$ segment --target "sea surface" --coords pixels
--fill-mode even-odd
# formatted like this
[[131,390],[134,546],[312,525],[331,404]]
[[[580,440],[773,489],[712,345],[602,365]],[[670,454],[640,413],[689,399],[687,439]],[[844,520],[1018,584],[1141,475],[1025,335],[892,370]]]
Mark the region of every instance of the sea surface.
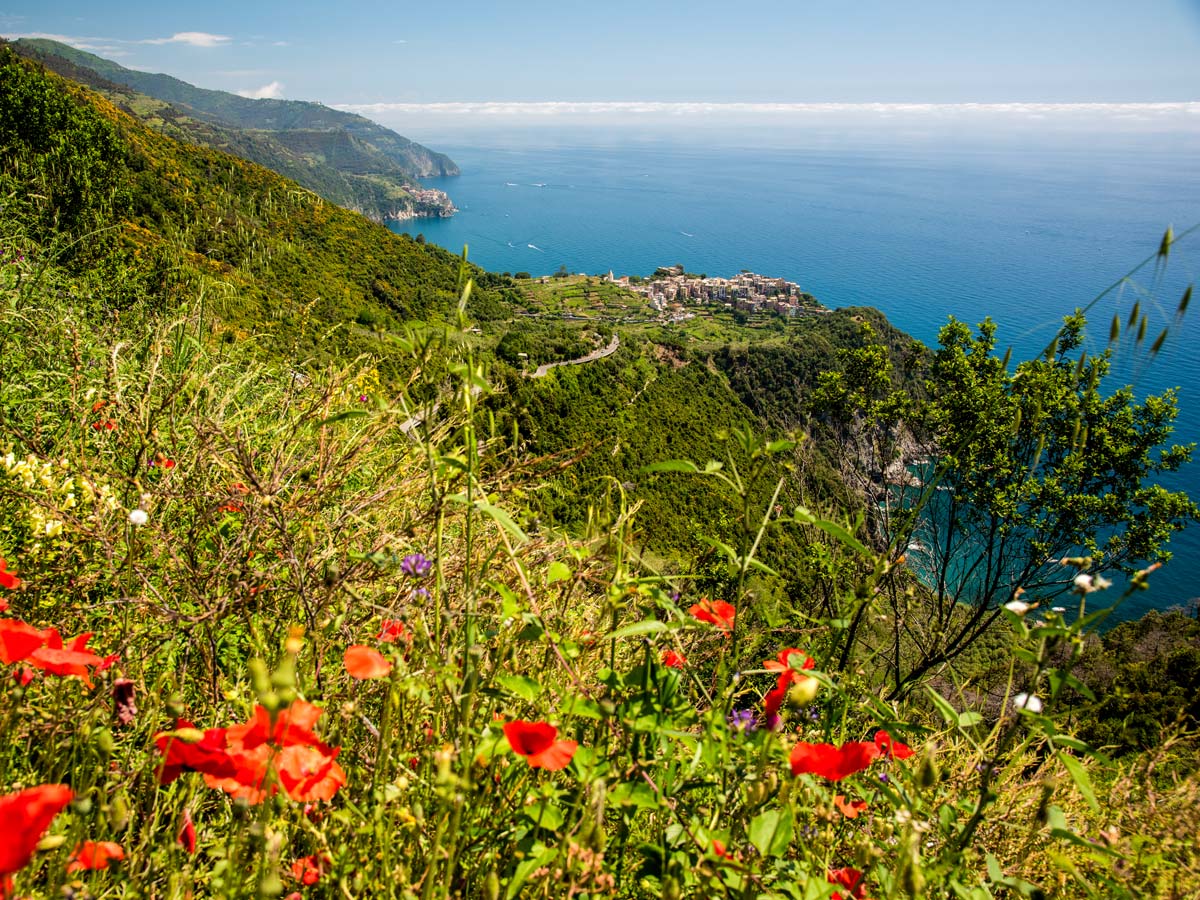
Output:
[[[764,131],[721,142],[689,140],[687,136],[623,140],[621,135],[524,133],[517,140],[476,135],[460,145],[434,144],[460,163],[461,177],[425,181],[448,192],[461,211],[451,219],[398,222],[393,226],[458,252],[468,245],[471,260],[491,270],[548,275],[563,266],[575,273],[649,274],[658,266],[682,263],[688,271],[727,276],[743,269],[794,280],[828,306],[869,305],[882,309],[894,324],[931,345],[950,316],[975,324],[987,315],[998,323],[1000,348],[1012,345],[1015,358],[1035,355],[1048,343],[1064,314],[1095,301],[1089,344],[1097,352],[1105,347],[1114,310],[1126,314],[1137,298],[1153,313],[1145,345],[1119,345],[1112,382],[1132,383],[1140,396],[1178,386],[1180,408],[1175,439],[1200,442],[1200,303],[1180,321],[1174,314],[1184,288],[1200,268],[1200,231],[1176,243],[1164,269],[1150,262],[1109,294],[1095,300],[1156,251],[1168,224],[1179,234],[1200,221],[1200,143],[1195,137],[1090,135],[1010,140],[987,138],[788,142]],[[1119,618],[1186,603],[1200,595],[1200,527],[1199,523],[1172,540],[1173,561],[1152,577],[1153,590],[1126,600]],[[1196,464],[1163,482],[1200,500],[1200,452]],[[1151,360],[1146,348],[1169,325],[1171,332],[1160,354]]]

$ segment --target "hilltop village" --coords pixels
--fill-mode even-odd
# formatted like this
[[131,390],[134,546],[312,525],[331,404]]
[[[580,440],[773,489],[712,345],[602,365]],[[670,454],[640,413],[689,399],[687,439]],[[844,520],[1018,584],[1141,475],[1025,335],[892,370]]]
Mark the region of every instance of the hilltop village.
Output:
[[606,276],[607,280],[625,287],[646,297],[653,308],[661,313],[682,312],[688,305],[718,305],[748,313],[772,312],[788,317],[811,314],[826,311],[812,295],[805,292],[794,282],[744,271],[730,278],[710,277],[685,272],[682,265],[658,268],[650,278],[626,275],[616,279],[611,272]]

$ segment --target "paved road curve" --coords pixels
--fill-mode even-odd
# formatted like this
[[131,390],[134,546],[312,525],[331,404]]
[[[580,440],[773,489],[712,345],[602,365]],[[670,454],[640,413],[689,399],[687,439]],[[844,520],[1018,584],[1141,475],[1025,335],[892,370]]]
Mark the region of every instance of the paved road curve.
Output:
[[585,364],[606,357],[616,352],[619,347],[619,336],[615,334],[607,347],[596,350],[582,357],[570,360],[541,364],[530,377],[535,378],[542,378],[553,368],[559,366]]

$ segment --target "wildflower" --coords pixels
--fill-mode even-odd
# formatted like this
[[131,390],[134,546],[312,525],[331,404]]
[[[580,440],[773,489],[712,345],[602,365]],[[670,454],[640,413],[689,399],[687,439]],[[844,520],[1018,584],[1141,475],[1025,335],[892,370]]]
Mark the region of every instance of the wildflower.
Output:
[[106,419],[104,420],[99,420],[91,423],[91,428],[98,431],[111,431],[116,429],[116,423],[111,419]]
[[836,890],[832,895],[833,900],[864,900],[864,893],[865,889],[863,872],[853,868],[840,868],[827,870],[827,882],[849,891],[845,896]]
[[182,819],[182,825],[179,833],[177,837],[177,841],[184,850],[189,854],[194,855],[196,851],[196,829],[190,811],[185,808]]
[[50,674],[79,677],[88,688],[92,686],[90,667],[102,670],[111,664],[85,647],[92,634],[88,633],[79,635],[64,646],[63,641],[56,629],[49,628],[44,646],[33,651],[27,658],[29,664]]
[[[256,706],[253,717],[246,723],[203,733],[202,738],[209,742],[205,761],[213,768],[232,772],[225,775],[190,766],[204,772],[205,784],[253,804],[259,803],[281,786],[291,799],[299,801],[330,799],[345,783],[345,773],[336,760],[341,748],[331,748],[319,740],[311,730],[324,711],[304,701],[298,700],[273,716],[263,705]],[[273,761],[279,784],[268,784],[268,776]]]
[[833,801],[835,806],[844,817],[850,819],[855,819],[867,809],[868,805],[866,801],[858,800],[849,800],[842,794],[836,794]]
[[160,732],[154,736],[155,743],[164,760],[158,769],[157,776],[160,784],[169,784],[174,781],[185,771],[195,771],[220,778],[233,777],[237,771],[237,766],[227,751],[225,729],[212,729],[200,732],[189,720],[179,718],[174,732]]
[[45,644],[47,636],[45,632],[16,619],[2,619],[0,623],[0,662],[11,664],[25,660],[32,652]]
[[672,649],[668,649],[663,652],[661,658],[662,665],[669,668],[683,668],[687,661],[685,656]]
[[745,733],[751,733],[757,729],[757,722],[755,713],[752,710],[746,709],[744,710],[735,710],[730,713],[728,720],[731,729]]
[[775,659],[764,661],[763,666],[770,671],[779,671],[776,686],[764,698],[764,710],[767,726],[774,730],[779,724],[778,712],[794,687],[800,688],[797,705],[807,705],[815,696],[820,683],[814,679],[801,675],[797,668],[801,670],[811,670],[815,664],[813,660],[797,648],[788,648],[779,652]]
[[67,786],[59,784],[46,784],[0,796],[0,833],[5,837],[0,842],[0,894],[4,894],[4,885],[8,878],[28,864],[39,842],[55,817],[72,799],[72,792]]
[[291,872],[292,878],[307,886],[317,884],[322,876],[327,873],[332,861],[327,855],[310,855],[298,859],[291,865]]
[[1018,599],[1016,599],[1004,604],[1004,608],[1019,616],[1023,616],[1032,609],[1036,605],[1027,603]]
[[138,526],[145,525],[148,521],[148,515],[145,510],[138,508],[131,510],[128,516],[128,520],[131,525]]
[[875,733],[874,743],[878,749],[880,756],[890,759],[907,759],[915,753],[908,745],[896,740],[886,731],[881,729]]
[[700,602],[690,607],[688,612],[696,619],[713,625],[721,631],[733,632],[736,611],[734,606],[725,601],[711,601],[704,597]]
[[514,752],[525,757],[531,768],[544,768],[550,771],[561,770],[569,764],[578,746],[577,741],[567,740],[557,740],[557,728],[545,722],[528,722],[518,720],[504,724],[503,728],[506,739]]
[[1026,710],[1032,713],[1040,713],[1043,708],[1042,702],[1037,696],[1022,692],[1013,697],[1013,707],[1018,710]]
[[790,755],[790,767],[793,775],[809,773],[834,781],[841,780],[868,767],[879,755],[879,749],[874,743],[860,742],[849,742],[839,747],[825,743],[798,742],[793,748]]
[[407,641],[411,641],[411,636],[407,631],[406,624],[401,620],[396,620],[384,619],[381,623],[381,630],[376,639],[384,643],[392,643],[402,640]]
[[21,579],[17,578],[15,572],[7,569],[7,562],[2,558],[0,558],[0,586],[10,590],[16,590],[22,583]]
[[124,725],[130,724],[136,719],[137,709],[135,694],[135,684],[133,680],[125,678],[120,678],[113,681],[112,686],[112,693],[114,705],[114,713],[119,724]]
[[432,567],[432,563],[422,553],[418,552],[404,556],[401,562],[401,571],[405,574],[414,577],[421,577],[429,573]]
[[353,645],[344,652],[344,665],[348,674],[355,679],[362,680],[386,677],[392,670],[392,663],[380,653],[372,648],[362,645]]
[[167,457],[160,452],[156,454],[154,458],[147,463],[148,467],[156,467],[169,470],[176,466],[176,462],[172,459]]
[[125,859],[125,854],[122,847],[118,843],[105,841],[100,842],[84,841],[75,847],[68,861],[66,869],[68,873],[85,870],[107,870],[111,861],[121,861]]
[[732,858],[732,854],[728,852],[723,842],[717,838],[712,841],[712,850],[715,855],[720,858],[724,858],[728,859]]
[[1073,582],[1076,592],[1080,594],[1086,594],[1106,589],[1111,586],[1111,581],[1098,575],[1093,575],[1086,573],[1081,573],[1074,578]]

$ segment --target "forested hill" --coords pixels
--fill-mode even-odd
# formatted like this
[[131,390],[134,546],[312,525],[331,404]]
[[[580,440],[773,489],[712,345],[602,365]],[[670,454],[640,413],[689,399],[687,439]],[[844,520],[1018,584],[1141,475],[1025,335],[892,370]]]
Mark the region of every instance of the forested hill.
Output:
[[[4,219],[23,221],[37,240],[56,248],[56,263],[74,272],[83,284],[104,285],[106,303],[119,306],[126,298],[150,296],[165,307],[201,288],[219,308],[230,335],[266,334],[266,340],[320,358],[369,344],[372,330],[414,319],[437,319],[452,308],[458,297],[459,259],[445,250],[411,240],[328,202],[272,171],[217,150],[185,144],[150,129],[93,92],[43,69],[0,46],[0,195]],[[504,312],[495,288],[505,281],[471,269],[478,276],[471,314],[483,320]]]
[[137,71],[61,43],[43,39],[22,39],[11,44],[17,52],[103,94],[107,99],[154,128],[177,138],[226,151],[261,164],[292,178],[325,198],[376,219],[421,209],[411,193],[420,177],[454,175],[460,171],[451,158],[431,150],[361,116],[334,110],[316,102],[270,99],[250,99],[223,91],[202,89],[167,75]]

